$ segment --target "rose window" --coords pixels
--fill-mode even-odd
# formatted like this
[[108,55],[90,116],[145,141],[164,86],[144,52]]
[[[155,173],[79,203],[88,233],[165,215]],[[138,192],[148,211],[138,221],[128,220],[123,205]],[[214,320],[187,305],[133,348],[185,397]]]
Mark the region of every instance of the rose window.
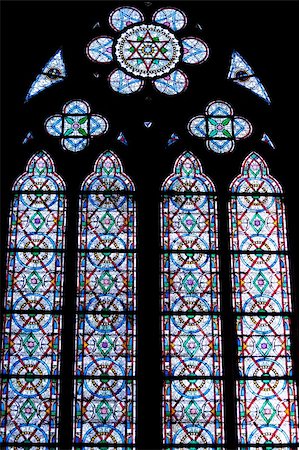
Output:
[[195,65],[203,63],[209,57],[209,49],[206,43],[195,36],[180,38],[175,33],[184,28],[188,22],[184,13],[176,8],[161,8],[154,13],[151,19],[153,23],[146,24],[143,14],[137,8],[129,7],[118,7],[110,14],[109,21],[110,27],[119,34],[116,38],[105,36],[96,37],[87,45],[86,54],[91,61],[104,64],[115,61],[118,67],[109,74],[109,82],[112,89],[120,94],[128,94],[140,91],[144,87],[146,79],[150,80],[157,90],[167,95],[176,95],[186,90],[189,83],[188,77],[178,66],[182,63]]
[[145,78],[149,77],[151,78],[165,75],[175,68],[179,61],[181,54],[181,50],[179,42],[175,36],[170,30],[154,25],[141,25],[132,27],[120,36],[116,43],[115,52],[117,60],[122,68],[133,75]]

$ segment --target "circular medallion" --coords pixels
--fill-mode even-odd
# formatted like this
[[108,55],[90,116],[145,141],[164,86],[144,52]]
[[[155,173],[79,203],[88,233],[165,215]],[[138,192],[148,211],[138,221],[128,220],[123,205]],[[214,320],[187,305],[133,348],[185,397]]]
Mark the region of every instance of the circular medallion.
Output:
[[181,53],[181,49],[178,41],[174,34],[168,29],[155,25],[149,25],[144,24],[134,26],[127,30],[118,38],[115,49],[116,53],[116,57],[121,67],[131,74],[138,77],[145,78],[150,78],[159,77],[167,74],[174,69],[180,59]]
[[121,378],[126,375],[123,367],[108,358],[98,358],[87,365],[85,369],[84,376],[89,376],[84,381],[84,386],[91,394],[100,399],[114,398],[125,388],[125,381]]
[[21,397],[32,398],[42,394],[49,388],[50,380],[49,378],[50,372],[49,366],[38,358],[34,357],[23,357],[23,358],[15,362],[11,368],[10,374],[16,376],[10,379],[10,385],[13,391]]

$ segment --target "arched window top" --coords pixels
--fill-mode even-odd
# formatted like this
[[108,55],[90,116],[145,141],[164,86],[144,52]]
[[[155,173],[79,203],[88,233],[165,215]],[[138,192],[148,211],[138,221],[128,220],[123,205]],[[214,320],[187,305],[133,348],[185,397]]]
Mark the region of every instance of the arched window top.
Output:
[[183,192],[187,191],[198,192],[215,192],[215,187],[212,181],[203,173],[201,164],[198,158],[190,151],[186,151],[181,155],[179,156],[174,165],[173,173],[168,177],[167,177],[162,186],[162,190],[166,191],[167,190],[181,191]]
[[82,185],[82,190],[109,191],[134,191],[135,189],[134,184],[130,178],[123,171],[123,167],[121,161],[113,151],[107,150],[99,156],[94,165],[94,170],[84,181]]
[[24,191],[64,191],[66,188],[65,184],[62,178],[57,174],[54,162],[50,155],[46,151],[42,150],[34,154],[28,161],[25,171],[16,180],[13,186],[13,191],[23,190]]
[[242,165],[241,172],[233,181],[231,184],[230,189],[232,193],[242,193],[259,192],[264,193],[279,194],[283,192],[282,188],[276,179],[270,175],[268,166],[264,159],[258,154],[255,152],[251,152],[245,159]]
[[119,158],[112,151],[105,151],[96,161],[93,172],[86,179],[82,186],[79,205],[78,264],[78,294],[76,308],[76,351],[74,373],[74,421],[73,448],[78,448],[76,443],[81,443],[80,448],[96,449],[101,448],[119,448],[131,450],[135,440],[136,380],[136,282],[136,214],[135,199],[132,193],[134,186],[130,178],[125,175]]

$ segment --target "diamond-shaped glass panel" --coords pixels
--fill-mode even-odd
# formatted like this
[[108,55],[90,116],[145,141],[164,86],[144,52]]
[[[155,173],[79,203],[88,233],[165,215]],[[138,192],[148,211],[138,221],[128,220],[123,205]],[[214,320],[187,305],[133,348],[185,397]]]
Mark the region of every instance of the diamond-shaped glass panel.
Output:
[[115,222],[115,220],[113,216],[108,212],[104,212],[106,213],[100,218],[100,221],[102,226],[106,232],[110,232],[110,231],[113,226]]
[[190,273],[186,275],[183,280],[183,285],[187,292],[190,293],[194,292],[195,291],[198,284],[198,280],[196,278],[193,274],[194,273]]
[[108,402],[109,401],[104,400],[102,401],[101,401],[96,409],[97,416],[99,417],[100,421],[100,422],[105,423],[107,422],[112,414],[113,411],[111,407]]
[[192,214],[188,214],[184,216],[182,220],[182,224],[185,229],[188,233],[191,233],[194,228],[196,224],[196,220],[193,216]]
[[198,421],[198,419],[202,412],[201,408],[200,408],[196,402],[192,400],[193,401],[190,401],[186,408],[185,412],[187,416],[191,423],[194,423]]
[[276,410],[273,406],[270,400],[267,399],[263,404],[260,409],[260,413],[265,422],[268,424],[271,422],[273,418],[276,414]]
[[99,284],[104,293],[108,293],[113,285],[114,285],[114,280],[110,273],[106,271],[104,271],[101,275],[99,279]]
[[250,224],[256,233],[259,233],[262,229],[264,227],[265,221],[259,213],[255,213],[251,220],[250,219]]
[[258,341],[256,345],[256,346],[260,353],[264,356],[268,356],[272,348],[272,344],[270,340],[266,337],[268,336],[262,336]]
[[257,275],[253,281],[253,283],[257,290],[262,294],[267,288],[269,284],[269,282],[265,275],[260,271]]
[[113,342],[109,337],[108,335],[103,335],[97,342],[97,346],[99,350],[102,354],[103,356],[107,356],[109,354],[113,347]]
[[193,357],[196,353],[198,350],[200,345],[197,339],[193,336],[188,336],[186,340],[184,341],[183,345],[186,351],[190,357]]
[[31,357],[39,347],[39,342],[33,333],[29,333],[23,341],[23,344],[26,351]]
[[42,227],[45,222],[45,218],[44,217],[40,211],[38,211],[30,218],[30,222],[32,226],[35,231],[39,231]]
[[27,280],[27,284],[31,291],[34,292],[40,287],[42,283],[42,279],[36,271],[34,271],[28,276]]
[[24,403],[20,409],[20,413],[22,417],[26,423],[30,423],[30,422],[34,416],[36,414],[37,410],[32,400],[31,399],[27,399]]

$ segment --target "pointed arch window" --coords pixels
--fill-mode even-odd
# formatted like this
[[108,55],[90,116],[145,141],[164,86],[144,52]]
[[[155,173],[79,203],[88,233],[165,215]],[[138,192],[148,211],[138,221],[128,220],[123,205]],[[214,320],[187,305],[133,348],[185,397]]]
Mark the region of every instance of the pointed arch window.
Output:
[[0,391],[1,407],[0,441],[5,443],[7,449],[20,447],[35,449],[34,444],[47,446],[51,444],[57,444],[58,435],[60,381],[60,356],[61,344],[60,337],[62,325],[62,305],[64,265],[66,202],[64,181],[55,171],[53,160],[44,150],[35,154],[29,161],[25,171],[16,181],[13,186],[13,198],[10,211],[7,268],[7,285],[4,302],[3,347],[1,358],[1,387]]
[[136,297],[136,223],[136,215],[133,183],[123,171],[121,162],[113,152],[107,150],[97,160],[93,171],[82,184],[79,208],[78,294],[76,312],[76,338],[74,409],[74,444],[86,444],[90,448],[123,448],[132,449],[135,442],[135,375]]
[[221,322],[219,280],[219,267],[217,218],[217,201],[213,182],[203,173],[199,160],[190,152],[185,152],[176,160],[173,173],[163,182],[162,189],[161,220],[162,269],[162,332],[163,336],[162,367],[164,376],[163,389],[163,446],[174,445],[180,448],[192,448],[206,445],[211,449],[224,442],[223,407],[223,382],[221,342]]
[[238,441],[240,445],[251,445],[255,448],[271,448],[265,444],[274,444],[286,449],[293,448],[292,444],[298,444],[298,408],[296,404],[296,388],[292,372],[292,360],[290,352],[290,324],[292,316],[292,306],[284,197],[281,186],[270,174],[266,162],[256,153],[251,153],[243,162],[241,173],[232,183],[230,188],[231,196],[229,207],[232,268],[233,306],[237,328],[238,346],[238,370],[239,376],[236,387],[237,397],[237,419]]

